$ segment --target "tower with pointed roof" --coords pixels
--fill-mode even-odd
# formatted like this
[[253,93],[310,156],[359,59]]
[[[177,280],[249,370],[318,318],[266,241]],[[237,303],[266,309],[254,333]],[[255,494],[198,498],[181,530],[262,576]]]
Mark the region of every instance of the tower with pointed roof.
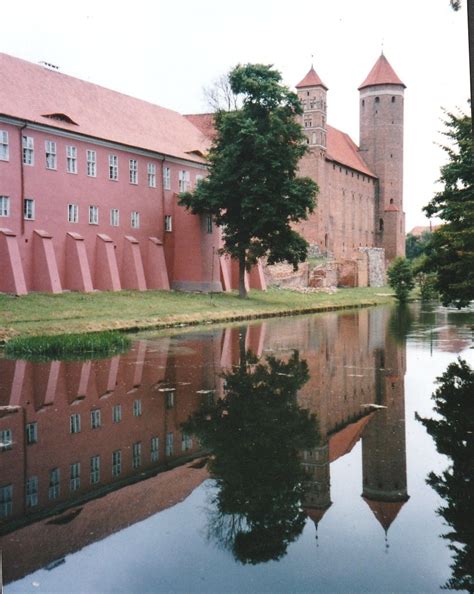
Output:
[[378,185],[374,209],[376,244],[385,249],[385,257],[388,262],[396,257],[405,255],[405,216],[403,210],[403,142],[404,120],[404,93],[405,85],[399,78],[383,53],[382,53],[360,87],[360,152],[364,160],[378,178]]
[[317,147],[326,151],[327,143],[327,131],[326,127],[327,111],[327,88],[318,75],[312,65],[305,77],[296,85],[297,93],[303,108],[303,125],[310,147]]

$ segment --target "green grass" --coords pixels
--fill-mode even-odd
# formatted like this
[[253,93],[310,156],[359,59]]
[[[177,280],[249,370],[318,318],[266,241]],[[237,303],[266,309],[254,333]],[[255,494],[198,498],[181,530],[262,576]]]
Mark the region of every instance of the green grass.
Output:
[[100,332],[85,334],[68,334],[49,336],[35,336],[15,337],[8,342],[5,348],[5,354],[8,358],[23,359],[34,361],[42,361],[55,359],[70,360],[96,358],[126,351],[130,348],[131,340],[126,336],[117,332]]
[[360,289],[341,289],[334,294],[320,293],[303,294],[288,290],[272,289],[265,292],[251,291],[247,300],[240,300],[235,293],[207,295],[170,291],[146,291],[99,292],[90,294],[68,293],[54,295],[35,293],[20,298],[0,294],[0,342],[6,342],[15,336],[49,335],[92,332],[108,330],[137,330],[191,324],[228,321],[294,313],[303,313],[344,307],[370,305],[392,302],[389,289],[364,288]]

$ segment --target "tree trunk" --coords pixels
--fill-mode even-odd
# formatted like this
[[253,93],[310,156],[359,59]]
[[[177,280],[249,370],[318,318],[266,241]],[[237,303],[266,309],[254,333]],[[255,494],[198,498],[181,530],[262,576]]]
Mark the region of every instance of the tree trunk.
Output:
[[243,299],[247,298],[247,291],[245,285],[245,250],[242,250],[239,255],[239,298]]

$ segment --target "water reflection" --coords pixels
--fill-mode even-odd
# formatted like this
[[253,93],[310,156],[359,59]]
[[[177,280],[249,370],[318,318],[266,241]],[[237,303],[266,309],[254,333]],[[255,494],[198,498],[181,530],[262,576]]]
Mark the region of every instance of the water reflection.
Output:
[[217,484],[217,493],[213,499],[213,507],[210,512],[209,535],[231,551],[236,559],[243,563],[257,563],[280,558],[286,553],[287,546],[299,536],[303,529],[306,517],[301,506],[304,493],[304,469],[299,460],[299,450],[316,447],[318,439],[315,417],[297,404],[297,392],[309,380],[308,365],[295,351],[286,362],[269,355],[263,362],[248,350],[234,370],[224,373],[225,393],[219,401],[204,404],[185,425],[185,430],[197,436],[204,447],[213,452],[208,468]]
[[445,504],[436,511],[445,521],[450,530],[441,536],[449,541],[449,547],[453,553],[452,576],[443,587],[455,590],[466,590],[474,593],[474,529],[473,525],[474,507],[474,372],[465,361],[459,359],[457,363],[450,364],[445,372],[438,380],[439,386],[433,395],[435,410],[439,418],[423,418],[417,416],[434,440],[438,451],[450,458],[449,468],[440,474],[430,472],[427,482],[444,500]]

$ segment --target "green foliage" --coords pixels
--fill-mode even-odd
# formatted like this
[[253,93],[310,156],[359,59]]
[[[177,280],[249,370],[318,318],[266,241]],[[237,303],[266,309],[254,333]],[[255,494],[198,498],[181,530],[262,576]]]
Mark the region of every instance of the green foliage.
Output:
[[240,275],[240,295],[246,296],[243,284],[243,271],[256,263],[257,259],[267,255],[269,264],[287,260],[296,268],[307,256],[308,243],[291,228],[291,224],[306,218],[314,210],[317,185],[309,178],[297,177],[298,162],[307,150],[306,138],[296,117],[302,114],[302,108],[297,96],[281,83],[281,75],[269,66],[248,64],[235,67],[230,73],[229,80],[233,92],[243,97],[242,108],[234,111],[220,111],[215,115],[216,138],[208,156],[209,176],[198,185],[194,192],[181,194],[179,203],[195,214],[209,213],[222,230],[224,243],[223,251],[239,261]]
[[406,258],[399,257],[394,259],[387,272],[389,280],[389,284],[395,292],[395,296],[399,302],[404,303],[408,300],[408,296],[415,285],[412,268],[410,263]]
[[130,339],[124,335],[116,332],[100,332],[85,334],[69,334],[50,336],[16,337],[9,341],[5,348],[5,354],[8,358],[25,359],[33,361],[91,359],[110,355],[128,350],[131,343]]
[[473,491],[474,475],[474,370],[464,361],[459,358],[458,362],[450,364],[444,374],[438,378],[439,386],[433,395],[437,419],[416,417],[425,427],[434,440],[438,451],[449,458],[449,467],[439,475],[432,471],[426,481],[440,496],[447,504],[436,511],[444,520],[450,530],[442,537],[450,542],[449,547],[453,553],[452,576],[442,588],[447,589],[474,592],[474,531],[473,527],[474,509],[474,495]]
[[426,252],[427,246],[430,240],[432,235],[432,231],[426,231],[419,236],[416,236],[408,233],[406,237],[406,255],[407,259],[412,260],[422,255]]
[[295,352],[287,362],[271,357],[260,361],[250,353],[242,353],[241,364],[224,375],[226,389],[225,398],[203,405],[184,426],[185,431],[196,435],[204,447],[214,452],[208,466],[217,483],[218,490],[214,500],[214,511],[210,516],[209,535],[223,546],[230,549],[239,562],[254,564],[280,558],[285,554],[288,544],[295,540],[304,527],[306,517],[301,507],[304,494],[305,475],[300,458],[300,450],[316,447],[319,439],[315,417],[297,404],[297,392],[309,379],[308,366]]
[[423,254],[412,261],[412,268],[416,284],[420,291],[420,296],[422,301],[430,301],[438,298],[438,292],[436,288],[437,278],[436,272],[426,272],[426,261],[427,257]]
[[425,268],[426,272],[436,272],[436,287],[439,292],[444,306],[452,303],[459,308],[467,306],[474,297],[474,148],[471,122],[471,118],[463,114],[457,115],[448,113],[445,124],[447,129],[444,134],[450,139],[452,145],[443,147],[449,158],[448,163],[442,167],[440,181],[444,187],[424,209],[428,216],[439,216],[445,223],[434,232],[427,248],[427,256]]

